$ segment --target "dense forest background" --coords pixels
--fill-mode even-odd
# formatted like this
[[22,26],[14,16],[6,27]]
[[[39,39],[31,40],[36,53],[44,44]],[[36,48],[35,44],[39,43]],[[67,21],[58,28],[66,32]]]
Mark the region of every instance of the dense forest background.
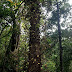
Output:
[[0,72],[72,72],[72,5],[69,4],[68,0],[0,0]]

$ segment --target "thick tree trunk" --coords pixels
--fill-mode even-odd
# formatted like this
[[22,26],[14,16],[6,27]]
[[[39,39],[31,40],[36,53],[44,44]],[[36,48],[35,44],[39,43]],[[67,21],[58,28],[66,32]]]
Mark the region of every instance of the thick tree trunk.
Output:
[[12,34],[9,44],[6,51],[6,55],[7,55],[11,52],[9,51],[14,51],[14,49],[18,47],[18,44],[20,36],[20,25],[17,25],[15,19],[15,15],[12,14],[13,27]]
[[31,1],[30,14],[30,25],[31,23],[30,31],[30,35],[29,48],[29,63],[28,72],[41,72],[41,62],[40,49],[40,42],[39,29],[40,13],[39,9],[40,7],[39,6],[39,2],[36,0],[35,1]]
[[[13,26],[11,39],[10,40],[8,47],[7,47],[5,56],[6,56],[5,60],[5,64],[7,64],[7,63],[11,65],[12,70],[12,71],[9,72],[16,72],[16,71],[13,65],[14,65],[11,61],[10,63],[11,57],[10,55],[12,50],[12,53],[15,49],[16,48],[18,47],[19,37],[20,39],[20,23],[19,25],[17,24],[16,23],[15,19],[15,15],[12,15]],[[13,64],[11,64],[11,63],[12,63]]]

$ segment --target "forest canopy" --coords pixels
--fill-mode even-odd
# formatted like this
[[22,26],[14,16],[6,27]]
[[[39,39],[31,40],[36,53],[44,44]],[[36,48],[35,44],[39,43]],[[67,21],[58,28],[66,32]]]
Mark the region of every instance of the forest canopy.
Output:
[[0,0],[0,72],[72,72],[72,6],[69,2],[69,0]]

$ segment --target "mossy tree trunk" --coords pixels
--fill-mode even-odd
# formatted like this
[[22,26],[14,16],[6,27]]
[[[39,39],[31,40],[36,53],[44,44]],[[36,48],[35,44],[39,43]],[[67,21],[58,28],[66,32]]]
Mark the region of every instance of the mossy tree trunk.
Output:
[[13,52],[16,47],[17,49],[18,45],[18,44],[20,36],[20,24],[16,24],[15,18],[16,19],[14,14],[12,14],[11,18],[12,16],[13,25],[12,34],[9,44],[6,51],[7,56],[10,52],[11,50]]
[[29,48],[29,63],[28,72],[41,72],[41,62],[40,49],[40,41],[39,28],[40,15],[40,11],[39,8],[40,8],[38,0],[34,0],[29,3],[31,3],[30,6],[30,13],[29,11],[30,15],[30,21],[29,19],[31,27],[30,28],[30,35]]

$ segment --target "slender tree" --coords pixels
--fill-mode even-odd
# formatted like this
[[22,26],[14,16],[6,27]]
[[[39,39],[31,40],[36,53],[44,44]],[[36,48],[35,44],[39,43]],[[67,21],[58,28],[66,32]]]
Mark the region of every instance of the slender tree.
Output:
[[[60,19],[59,19],[60,17],[59,17],[59,5],[58,5],[58,2],[57,2],[57,17],[58,17],[58,34],[59,34],[59,47],[60,47],[60,72],[63,72],[62,62],[64,61],[62,60],[62,44],[61,44],[62,42],[61,42],[61,28],[60,28],[60,24],[59,23],[60,22]],[[57,1],[57,0],[56,0]]]

